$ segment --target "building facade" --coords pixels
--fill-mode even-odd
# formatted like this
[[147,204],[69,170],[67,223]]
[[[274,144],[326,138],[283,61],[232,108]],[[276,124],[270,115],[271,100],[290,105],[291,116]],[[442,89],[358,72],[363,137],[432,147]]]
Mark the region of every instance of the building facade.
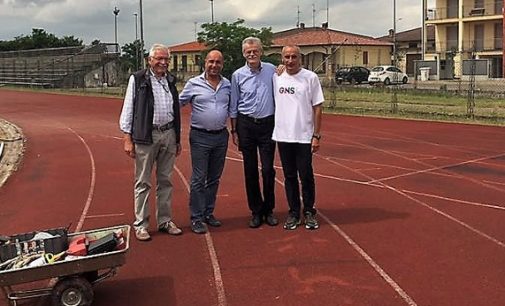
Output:
[[324,23],[322,27],[305,27],[303,23],[299,26],[301,27],[274,33],[272,47],[265,51],[265,55],[278,56],[280,59],[282,47],[288,45],[296,45],[300,47],[302,55],[302,64],[304,68],[311,70],[319,74],[323,74],[332,79],[335,70],[340,67],[353,66],[362,66],[370,68],[379,65],[391,65],[392,43],[376,39],[372,37],[329,29]]
[[[392,43],[376,39],[372,37],[328,29],[326,26],[318,27],[305,27],[303,23],[297,28],[274,33],[271,47],[264,51],[265,56],[276,57],[280,60],[282,47],[286,45],[296,45],[300,47],[302,55],[302,67],[332,78],[336,68],[350,66],[364,66],[370,68],[377,65],[391,65]],[[172,55],[172,60],[169,67],[170,71],[175,72],[181,79],[189,76],[198,74],[202,71],[203,63],[201,55],[205,49],[205,45],[196,41],[169,47]]]
[[459,78],[468,74],[465,62],[471,59],[478,59],[487,64],[483,66],[489,78],[503,78],[505,68],[503,35],[505,28],[503,23],[504,17],[504,6],[505,0],[436,0],[435,7],[427,7],[427,0],[423,0],[423,8],[426,9],[424,27],[435,26],[435,50],[425,50],[425,58],[438,61],[441,72],[447,70],[449,76]]

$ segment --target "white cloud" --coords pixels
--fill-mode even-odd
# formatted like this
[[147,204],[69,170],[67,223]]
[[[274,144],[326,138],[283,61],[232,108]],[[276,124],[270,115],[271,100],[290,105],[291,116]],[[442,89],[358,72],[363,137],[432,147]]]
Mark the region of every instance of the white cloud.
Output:
[[[132,42],[135,38],[134,13],[139,13],[139,0],[2,0],[0,4],[0,40],[10,40],[17,36],[31,34],[31,27],[40,27],[58,36],[72,35],[89,43],[96,38],[105,42],[114,42],[114,16],[112,12],[115,6],[121,10],[117,17],[118,27],[118,41],[122,44]],[[240,18],[244,19],[247,26],[258,27],[271,27],[275,31],[285,30],[296,26],[298,6],[300,10],[300,21],[312,27],[313,17],[313,2],[315,11],[314,20],[317,27],[326,21],[326,0],[214,0],[214,19],[219,22],[232,22]],[[144,36],[147,46],[155,42],[161,42],[169,45],[195,40],[195,21],[197,25],[197,32],[201,23],[210,22],[210,2],[206,0],[143,0]],[[378,0],[330,0],[330,28],[375,37],[386,35],[388,30],[392,27],[392,1]],[[402,19],[397,22],[398,31],[410,29],[421,25],[421,0],[397,0],[397,17]],[[140,26],[137,29],[140,36]]]

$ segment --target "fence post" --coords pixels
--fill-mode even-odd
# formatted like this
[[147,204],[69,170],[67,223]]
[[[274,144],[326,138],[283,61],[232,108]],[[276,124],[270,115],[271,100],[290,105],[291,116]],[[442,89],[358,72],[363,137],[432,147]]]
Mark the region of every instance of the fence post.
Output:
[[469,86],[467,100],[467,116],[472,119],[474,119],[475,96],[475,76],[476,64],[474,55],[472,54],[471,66],[470,67]]

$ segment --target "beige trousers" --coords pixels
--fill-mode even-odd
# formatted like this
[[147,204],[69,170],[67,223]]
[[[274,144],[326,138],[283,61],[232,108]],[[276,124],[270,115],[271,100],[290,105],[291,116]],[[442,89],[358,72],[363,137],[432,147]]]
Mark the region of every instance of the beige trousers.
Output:
[[152,134],[153,142],[151,145],[135,144],[135,172],[134,201],[135,221],[133,225],[136,228],[142,227],[148,230],[150,213],[148,204],[151,187],[151,176],[153,168],[156,163],[156,216],[158,227],[164,223],[171,220],[172,191],[173,189],[172,180],[172,176],[176,155],[176,138],[174,129],[163,131],[153,130]]

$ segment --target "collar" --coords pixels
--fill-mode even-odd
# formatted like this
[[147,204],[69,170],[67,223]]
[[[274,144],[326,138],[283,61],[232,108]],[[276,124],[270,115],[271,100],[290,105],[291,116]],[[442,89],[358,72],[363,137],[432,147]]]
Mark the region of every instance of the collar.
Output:
[[253,70],[248,64],[246,60],[245,66],[249,71],[254,73],[255,72],[261,72],[262,68],[262,63],[260,60],[259,65],[259,66],[257,70]]

